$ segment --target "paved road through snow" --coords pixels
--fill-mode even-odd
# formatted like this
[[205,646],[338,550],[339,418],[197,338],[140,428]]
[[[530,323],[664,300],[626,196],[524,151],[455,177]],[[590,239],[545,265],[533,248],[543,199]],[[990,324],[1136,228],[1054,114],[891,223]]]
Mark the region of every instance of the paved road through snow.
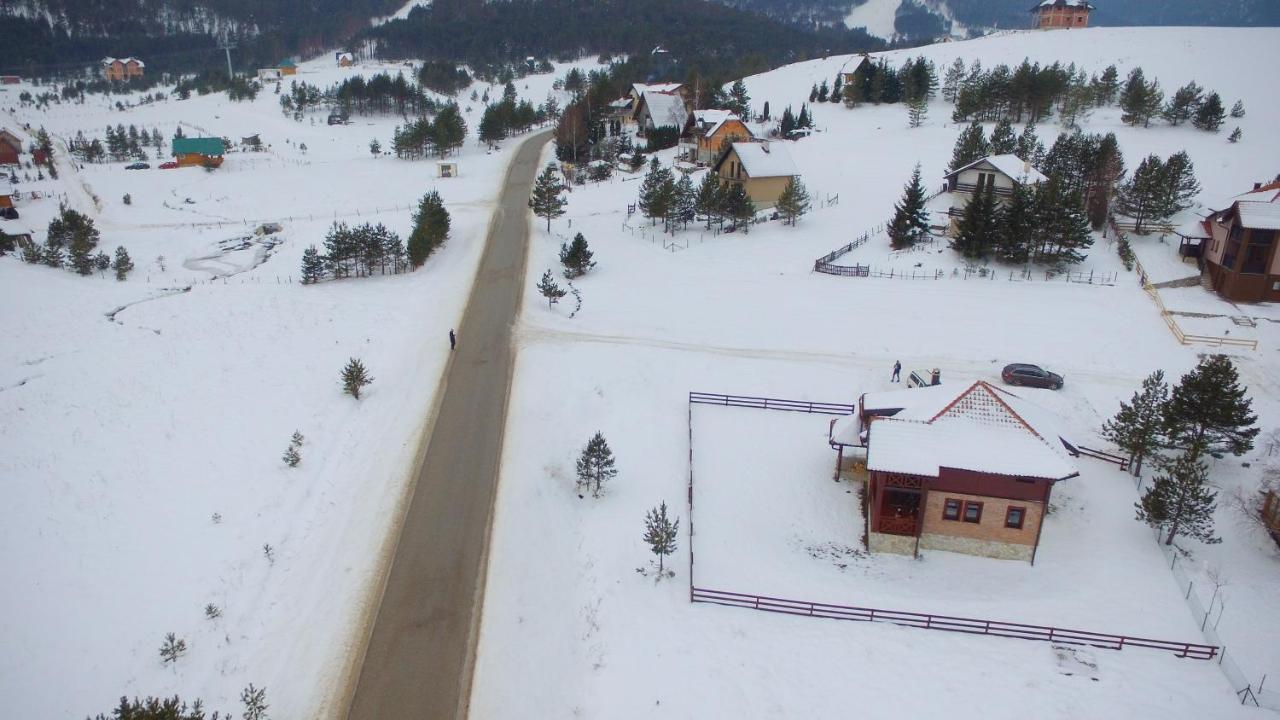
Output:
[[479,270],[458,334],[458,347],[447,372],[444,394],[401,531],[348,714],[349,720],[441,720],[466,717],[483,591],[491,517],[497,481],[512,364],[511,333],[522,292],[528,227],[527,203],[542,147],[551,135],[544,133],[526,139],[509,167]]

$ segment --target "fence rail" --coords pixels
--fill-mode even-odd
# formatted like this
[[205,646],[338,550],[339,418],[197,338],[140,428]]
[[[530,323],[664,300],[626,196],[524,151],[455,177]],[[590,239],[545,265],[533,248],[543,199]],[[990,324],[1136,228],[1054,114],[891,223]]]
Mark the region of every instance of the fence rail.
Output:
[[1128,470],[1130,465],[1129,458],[1116,454],[1083,446],[1076,446],[1076,450],[1082,455],[1118,465],[1121,470]]
[[1145,648],[1168,652],[1183,658],[1210,660],[1218,655],[1219,646],[1129,636],[1019,623],[839,605],[692,587],[691,601],[752,609],[767,612],[834,619],[889,623],[917,628],[1041,641],[1073,645],[1084,645],[1106,649]]
[[[1135,267],[1140,285],[1145,292],[1155,303],[1166,325],[1179,343],[1183,345],[1205,345],[1213,347],[1240,347],[1256,351],[1258,347],[1258,341],[1226,337],[1207,336],[1184,333],[1177,322],[1166,308],[1157,288],[1152,285],[1147,274],[1139,261],[1135,257]],[[1116,228],[1117,236],[1120,231]]]
[[697,392],[689,392],[689,404],[701,404],[783,411],[805,412],[810,414],[849,415],[855,413],[855,406],[848,404],[831,403],[746,396],[742,396]]

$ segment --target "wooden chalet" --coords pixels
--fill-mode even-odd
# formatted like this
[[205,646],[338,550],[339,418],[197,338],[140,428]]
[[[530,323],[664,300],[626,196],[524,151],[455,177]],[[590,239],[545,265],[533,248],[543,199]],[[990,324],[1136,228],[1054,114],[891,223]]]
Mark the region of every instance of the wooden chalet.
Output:
[[1096,8],[1085,0],[1044,0],[1031,8],[1034,26],[1040,29],[1076,29],[1088,27],[1089,13]]
[[641,134],[659,127],[671,127],[680,130],[684,125],[689,113],[687,101],[679,92],[661,92],[649,90],[641,95],[634,108],[632,114]]
[[289,76],[297,74],[297,67],[296,62],[291,59],[287,58],[279,63],[277,67],[282,76]]
[[845,71],[841,72],[843,85],[850,86],[859,82],[862,77],[874,63],[869,53],[863,53],[860,59],[852,70]]
[[339,67],[351,67],[354,63],[354,55],[350,52],[338,52],[334,54],[336,62]]
[[179,167],[213,165],[218,167],[222,164],[225,151],[224,143],[221,138],[207,137],[200,138],[173,138],[172,143],[172,153]]
[[0,165],[13,164],[18,164],[20,155],[22,151],[22,142],[16,135],[9,131],[4,129],[0,129]]
[[758,142],[731,142],[715,161],[711,168],[720,178],[723,185],[741,185],[758,210],[774,207],[791,179],[798,176],[798,171],[783,143],[762,141]]
[[951,201],[948,213],[951,220],[948,234],[953,234],[964,209],[977,193],[991,191],[999,205],[1011,195],[1015,185],[1031,184],[1037,185],[1048,179],[1028,162],[1013,154],[1003,154],[983,157],[944,175],[946,192],[950,193]]
[[1009,392],[979,380],[957,393],[955,386],[942,385],[861,395],[856,415],[833,422],[830,443],[838,452],[838,465],[853,448],[865,448],[866,482],[866,545],[870,551],[917,555],[922,549],[941,550],[1034,563],[1043,519],[1055,483],[1078,476],[1072,459],[1078,451],[1057,431],[1049,413]]
[[708,163],[714,160],[727,142],[753,140],[754,136],[743,120],[729,110],[707,109],[690,112],[681,132],[681,143],[686,160],[697,163]]
[[13,208],[15,204],[15,197],[12,193],[5,191],[0,191],[0,210],[3,210]]
[[102,69],[103,78],[109,81],[123,81],[143,77],[145,73],[145,63],[137,58],[132,57],[122,58],[105,57],[100,61]]
[[1201,253],[1213,287],[1220,296],[1231,301],[1256,302],[1280,302],[1280,212],[1280,180],[1266,185],[1256,184],[1254,190],[1237,196],[1226,209],[1211,214],[1202,222],[1208,236]]

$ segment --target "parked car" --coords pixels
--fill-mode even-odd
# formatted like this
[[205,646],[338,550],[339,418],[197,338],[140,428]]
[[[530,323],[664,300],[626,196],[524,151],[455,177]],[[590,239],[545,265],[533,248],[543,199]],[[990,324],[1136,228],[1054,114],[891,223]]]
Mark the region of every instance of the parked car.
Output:
[[157,167],[160,169],[174,169],[178,167],[178,163],[174,161],[167,161],[162,163]]
[[0,208],[0,218],[12,220],[19,219],[19,213],[16,208],[10,207]]
[[1056,390],[1063,388],[1064,380],[1062,376],[1032,364],[1014,363],[1005,366],[1001,374],[1002,380],[1007,384],[1052,389]]
[[149,169],[150,165],[144,162],[135,162],[125,167],[126,170],[132,170]]

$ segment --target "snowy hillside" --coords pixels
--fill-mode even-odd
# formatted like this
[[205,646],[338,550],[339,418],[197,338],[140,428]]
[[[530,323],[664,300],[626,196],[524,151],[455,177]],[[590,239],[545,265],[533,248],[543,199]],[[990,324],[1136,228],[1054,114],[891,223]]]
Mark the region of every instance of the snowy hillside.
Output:
[[[627,207],[637,201],[639,173],[575,188],[550,233],[535,222],[487,591],[472,709],[485,718],[548,717],[931,717],[973,706],[990,717],[1256,717],[1233,692],[1280,672],[1280,624],[1267,619],[1277,583],[1277,549],[1224,503],[1216,514],[1221,546],[1186,541],[1189,588],[1134,514],[1135,484],[1112,466],[1080,457],[1080,474],[1057,489],[1035,566],[931,551],[918,560],[863,553],[857,484],[832,480],[827,417],[687,405],[689,391],[846,403],[889,386],[890,367],[941,368],[945,383],[993,382],[1006,362],[1040,362],[1068,378],[1062,391],[1017,391],[1048,409],[1084,443],[1103,445],[1097,429],[1155,368],[1176,380],[1212,348],[1181,346],[1117,254],[1113,239],[1098,236],[1078,272],[1116,278],[1115,284],[1080,283],[1000,267],[978,276],[943,241],[914,253],[892,253],[882,233],[854,252],[850,261],[923,272],[929,280],[833,277],[813,273],[813,259],[888,221],[912,168],[920,162],[929,190],[938,190],[958,132],[948,103],[937,100],[921,128],[911,129],[903,105],[810,105],[818,132],[796,142],[774,141],[794,159],[815,203],[795,228],[765,220],[745,232],[715,234],[698,221],[670,235]],[[1280,58],[1280,30],[1150,29],[1015,33],[885,54],[894,65],[921,54],[943,67],[957,57],[984,65],[1062,61],[1095,73],[1115,62],[1122,76],[1139,64],[1168,91],[1192,80],[1248,107],[1241,144],[1189,127],[1128,128],[1115,108],[1098,109],[1081,122],[1088,132],[1115,132],[1130,170],[1149,153],[1190,152],[1210,207],[1280,171],[1280,149],[1268,138],[1280,115],[1269,74]],[[1134,651],[1113,652],[764,613],[689,602],[691,575],[729,590],[821,602],[987,618],[1206,642],[1186,596],[1213,610],[1230,653],[1223,666]],[[1272,358],[1280,339],[1280,312],[1269,306],[1232,306],[1194,286],[1197,311],[1179,317],[1206,334],[1257,339],[1260,351],[1231,350],[1266,431],[1280,424],[1280,374]],[[812,86],[854,66],[858,57],[830,57],[746,78],[752,108],[798,111]],[[559,270],[558,249],[579,231],[589,243],[598,266],[573,283],[582,296],[550,307],[532,288],[546,269]],[[673,578],[654,584],[642,520],[661,501],[682,520]],[[620,472],[600,500],[574,492],[575,458],[594,431],[607,436]],[[1212,472],[1224,495],[1255,484],[1266,447],[1224,460]],[[1177,242],[1134,237],[1142,263],[1178,269]],[[1206,576],[1231,577],[1223,606]],[[907,678],[930,672],[937,684],[906,689]],[[1048,145],[1061,129],[1051,120],[1037,130]],[[696,498],[696,527],[690,536],[689,483]],[[1230,316],[1250,316],[1258,327],[1240,328]]]
[[[370,581],[382,563],[448,353],[448,332],[461,317],[504,171],[519,137],[491,153],[473,140],[481,104],[459,95],[472,136],[455,158],[461,177],[441,180],[435,160],[405,161],[369,153],[372,138],[388,148],[400,116],[354,116],[352,124],[328,126],[323,110],[296,120],[284,115],[269,85],[253,102],[229,102],[225,93],[113,109],[119,95],[38,109],[18,106],[19,85],[0,88],[3,127],[46,127],[58,149],[60,179],[19,182],[21,219],[2,221],[6,233],[30,233],[40,242],[61,201],[92,216],[102,234],[101,249],[127,248],[137,267],[125,282],[22,263],[12,255],[0,259],[0,331],[8,340],[0,350],[0,525],[0,560],[9,571],[0,602],[0,691],[13,717],[51,720],[106,712],[122,695],[202,697],[208,709],[239,712],[239,691],[250,683],[267,688],[272,718],[324,717],[334,713],[365,613],[372,608]],[[404,238],[419,198],[438,189],[453,220],[450,240],[418,272],[298,285],[301,253],[322,241],[333,221],[384,223]],[[265,152],[232,151],[215,173],[192,168],[129,170],[121,162],[74,166],[62,149],[78,132],[100,138],[107,124],[157,128],[167,140],[180,125],[189,136],[261,137]],[[328,56],[302,65],[296,79],[324,87],[345,77],[413,69],[378,63],[338,69]],[[351,357],[360,357],[375,380],[359,402],[341,394],[339,371]],[[157,651],[169,631],[186,640],[188,651],[173,667],[162,666]],[[542,74],[517,81],[519,96],[542,103],[555,78]],[[281,461],[294,430],[305,436],[298,468]],[[252,235],[264,221],[283,226],[275,236]]]

